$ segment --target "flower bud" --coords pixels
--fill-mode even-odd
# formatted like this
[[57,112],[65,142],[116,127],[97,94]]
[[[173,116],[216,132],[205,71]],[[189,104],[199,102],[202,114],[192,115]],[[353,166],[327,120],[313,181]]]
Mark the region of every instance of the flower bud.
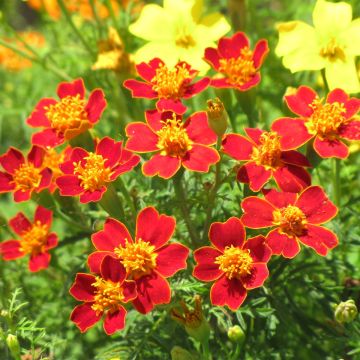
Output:
[[355,302],[351,299],[344,302],[341,302],[336,306],[334,314],[335,316],[335,320],[340,323],[347,323],[353,321],[356,317],[358,313],[358,311]]
[[207,100],[207,110],[208,122],[211,129],[216,133],[218,137],[222,137],[226,130],[228,126],[228,115],[225,109],[223,104],[219,98],[215,98],[214,100]]
[[179,346],[174,346],[171,351],[171,360],[193,360],[194,358],[190,352],[183,348]]
[[233,342],[240,342],[244,340],[245,335],[243,331],[239,325],[236,325],[229,328],[227,334],[229,339]]
[[6,339],[6,343],[13,358],[18,359],[20,356],[20,346],[17,338],[15,335],[9,334]]

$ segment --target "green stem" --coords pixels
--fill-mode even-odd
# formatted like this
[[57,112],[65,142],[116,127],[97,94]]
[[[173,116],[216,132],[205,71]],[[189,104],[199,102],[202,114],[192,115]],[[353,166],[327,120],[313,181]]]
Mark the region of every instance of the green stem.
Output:
[[203,357],[204,360],[210,360],[211,358],[209,346],[209,341],[207,340],[203,342],[202,343]]
[[326,77],[325,73],[325,69],[322,69],[321,72],[322,79],[324,84],[324,89],[325,87],[326,92],[329,92],[329,87]]
[[137,212],[133,201],[121,177],[119,177],[116,182],[119,186],[119,188],[125,199],[127,203],[130,208],[134,222],[135,224],[136,220]]
[[337,158],[333,159],[333,181],[334,199],[335,205],[339,207],[340,205],[341,192],[340,175],[341,167],[341,163],[340,159],[335,159]]
[[101,206],[110,216],[115,218],[125,223],[125,212],[122,203],[121,199],[119,197],[113,184],[109,184],[107,187],[107,191],[104,193],[102,199],[98,202]]
[[237,342],[235,351],[232,357],[232,360],[238,360],[240,355],[243,342],[241,341],[242,342]]

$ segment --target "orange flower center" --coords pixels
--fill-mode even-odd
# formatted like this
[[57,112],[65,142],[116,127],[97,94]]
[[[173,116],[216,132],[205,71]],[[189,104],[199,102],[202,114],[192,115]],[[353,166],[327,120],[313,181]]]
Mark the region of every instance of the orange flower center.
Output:
[[29,230],[25,231],[21,236],[20,245],[20,250],[26,254],[33,254],[35,255],[44,252],[47,241],[48,229],[48,224],[43,224],[39,221],[36,221]]
[[255,75],[256,71],[253,60],[253,53],[247,46],[241,50],[241,54],[238,58],[222,59],[219,60],[220,64],[219,71],[226,74],[230,83],[234,85],[242,85],[248,82]]
[[192,141],[190,140],[185,128],[183,126],[181,120],[177,119],[175,114],[173,114],[173,118],[168,120],[164,121],[164,125],[157,133],[158,137],[159,137],[158,141],[157,146],[161,151],[160,153],[163,155],[167,155],[173,157],[177,157],[181,158],[185,156],[186,152],[192,148]]
[[170,69],[166,66],[161,64],[156,70],[156,74],[151,81],[153,90],[158,93],[159,98],[173,99],[177,99],[181,98],[184,94],[185,90],[185,85],[190,82],[192,78],[185,64],[181,65],[175,67],[175,69]]
[[221,271],[223,271],[228,279],[236,278],[240,278],[247,275],[251,274],[252,265],[253,261],[250,255],[249,250],[244,250],[232,245],[230,247],[226,247],[224,251],[223,255],[219,256],[215,259],[215,264],[218,264]]
[[340,60],[344,62],[346,61],[346,56],[343,47],[337,44],[336,39],[333,38],[327,45],[320,50],[320,56],[324,57],[325,58],[331,62],[336,62],[334,61]]
[[85,108],[85,100],[81,99],[79,94],[75,96],[67,96],[63,98],[58,102],[49,106],[45,107],[46,112],[46,116],[51,123],[51,127],[60,133],[64,133],[66,130],[79,128],[82,121],[88,121],[88,117]]
[[306,226],[307,222],[306,217],[302,211],[302,210],[297,207],[292,205],[288,205],[288,206],[280,209],[276,209],[273,213],[273,224],[279,226],[281,232],[294,237],[301,235]]
[[54,148],[47,148],[44,157],[43,161],[42,168],[48,168],[52,170],[53,178],[53,180],[62,175],[62,171],[60,169],[59,165],[63,163],[64,161],[65,156],[64,152],[59,153],[58,154]]
[[118,257],[128,273],[135,279],[139,278],[145,275],[150,274],[152,270],[156,267],[156,263],[157,253],[154,251],[155,247],[148,242],[138,239],[134,243],[126,241],[126,247],[121,247],[115,248],[114,252]]
[[124,299],[123,290],[120,283],[116,283],[109,280],[105,280],[97,275],[96,282],[91,285],[96,288],[94,300],[94,304],[90,307],[95,311],[97,316],[101,315],[106,310],[112,313],[118,310],[122,303]]
[[322,137],[328,138],[335,137],[337,133],[340,126],[343,125],[346,121],[344,114],[346,111],[344,104],[336,102],[332,103],[327,103],[323,104],[321,99],[315,99],[310,106],[314,112],[306,123],[306,127],[311,134],[318,135]]
[[84,166],[82,165],[80,160],[78,163],[74,163],[74,173],[78,175],[78,177],[81,181],[80,185],[86,190],[88,190],[92,192],[101,189],[101,187],[105,185],[106,182],[110,182],[112,173],[111,169],[105,166],[105,159],[100,155],[93,153],[89,153],[89,155],[83,159],[87,160],[86,161]]
[[262,165],[268,170],[276,167],[280,165],[281,149],[280,138],[276,132],[265,132],[261,134],[260,141],[261,144],[254,148],[251,157],[256,163],[258,165]]
[[24,192],[38,187],[41,180],[40,169],[36,168],[32,163],[23,163],[19,168],[14,171],[13,177],[13,181],[12,181],[15,185],[15,191],[20,190]]

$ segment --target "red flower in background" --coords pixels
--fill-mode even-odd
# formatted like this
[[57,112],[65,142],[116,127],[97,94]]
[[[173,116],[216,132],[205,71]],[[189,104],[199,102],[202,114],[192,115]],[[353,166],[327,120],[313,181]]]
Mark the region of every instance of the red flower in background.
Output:
[[138,122],[129,124],[126,128],[126,133],[129,138],[126,144],[126,148],[135,152],[157,152],[143,166],[143,173],[147,176],[151,176],[158,175],[163,178],[168,179],[175,175],[182,165],[189,170],[200,172],[208,172],[210,165],[214,164],[220,160],[218,152],[209,146],[216,142],[217,138],[216,134],[209,128],[206,112],[198,112],[191,115],[183,124],[181,116],[169,111],[160,113],[156,110],[146,111],[146,123]]
[[132,303],[138,311],[145,314],[152,310],[155,305],[169,303],[171,298],[171,290],[166,278],[173,276],[178,271],[186,268],[186,260],[189,253],[189,249],[178,243],[167,244],[174,232],[176,223],[173,217],[159,214],[154,207],[147,207],[140,212],[137,218],[135,239],[133,240],[124,224],[112,218],[107,219],[103,230],[96,233],[92,236],[92,241],[97,251],[91,254],[87,260],[91,271],[98,272],[102,259],[109,254],[125,267],[127,274],[127,278],[135,280],[137,287],[138,297]]
[[104,330],[107,335],[111,335],[115,332],[124,328],[125,324],[125,319],[127,312],[123,305],[137,297],[135,281],[126,281],[126,272],[123,266],[111,256],[106,256],[101,263],[99,271],[97,275],[93,275],[79,272],[76,276],[75,281],[70,290],[70,294],[77,300],[85,302],[84,304],[76,306],[71,314],[70,318],[83,333],[94,325],[105,315],[103,326]]
[[159,99],[157,102],[157,108],[161,111],[170,110],[182,115],[187,110],[186,106],[182,104],[181,100],[190,98],[201,92],[209,86],[210,79],[206,77],[196,82],[192,82],[199,72],[191,68],[191,66],[185,62],[180,62],[172,69],[168,68],[163,61],[158,58],[155,58],[148,63],[142,62],[136,66],[138,74],[145,82],[131,79],[125,81],[123,86],[132,92],[132,96],[138,98]]
[[340,139],[355,140],[360,140],[360,121],[354,118],[360,108],[360,100],[355,98],[350,98],[342,89],[335,89],[329,93],[325,102],[319,98],[316,92],[310,88],[305,86],[300,86],[294,95],[285,96],[286,102],[291,111],[300,116],[298,119],[286,118],[279,119],[272,124],[272,129],[281,135],[281,140],[282,148],[286,150],[298,148],[314,137],[314,148],[320,157],[327,158],[333,157],[342,158],[346,158],[350,152],[347,147]]
[[197,249],[194,253],[194,257],[197,264],[194,269],[193,276],[202,281],[209,282],[215,281],[211,288],[210,295],[211,303],[215,305],[222,306],[226,305],[232,310],[237,310],[244,301],[247,295],[247,291],[262,286],[269,274],[267,267],[267,263],[271,256],[271,250],[265,243],[265,238],[262,236],[257,236],[246,241],[246,234],[244,226],[238,218],[233,217],[222,223],[217,221],[211,225],[209,232],[209,238],[213,246],[207,246]]
[[122,148],[122,142],[116,142],[109,137],[105,137],[97,144],[95,153],[87,151],[81,148],[75,148],[73,149],[69,160],[60,165],[60,168],[65,175],[59,176],[56,181],[58,187],[62,196],[76,196],[80,195],[80,202],[85,203],[93,201],[99,201],[102,197],[103,193],[107,190],[107,184],[114,181],[117,177],[132,170],[140,161],[140,157]]
[[85,99],[85,87],[82,79],[78,79],[71,82],[64,82],[59,84],[57,91],[60,101],[51,98],[45,98],[39,101],[34,110],[27,120],[27,124],[33,127],[41,127],[46,129],[32,135],[32,141],[33,144],[45,147],[54,147],[59,145],[66,141],[71,139],[91,128],[98,122],[106,106],[106,102],[103,91],[99,88],[92,91],[87,102]]
[[51,257],[48,251],[57,246],[58,242],[57,234],[50,232],[52,221],[52,211],[42,207],[38,206],[35,212],[33,224],[21,211],[13,218],[8,221],[11,228],[20,238],[19,240],[10,240],[0,243],[0,252],[5,261],[13,260],[30,254],[29,265],[29,270],[35,272],[47,268],[49,264]]
[[211,81],[211,86],[218,88],[235,88],[241,91],[245,91],[255,86],[260,82],[261,78],[259,70],[269,50],[267,40],[262,40],[258,41],[255,47],[254,51],[250,50],[249,38],[242,32],[237,32],[230,38],[224,37],[219,40],[217,49],[211,48],[206,49],[204,58],[218,73]]
[[20,202],[29,200],[33,191],[38,193],[50,186],[52,175],[51,169],[43,168],[43,161],[45,153],[45,150],[37,146],[33,146],[28,154],[27,159],[25,159],[21,151],[11,146],[8,151],[0,157],[0,164],[6,172],[0,172],[0,193],[14,192],[14,202]]
[[303,168],[311,166],[306,157],[299,152],[293,150],[287,151],[282,150],[280,136],[274,132],[266,132],[259,129],[248,128],[244,130],[248,134],[248,138],[238,134],[228,134],[224,137],[223,144],[223,152],[237,160],[246,162],[238,171],[237,178],[239,182],[248,183],[251,191],[258,191],[273,177],[280,189],[284,191],[297,192],[310,185],[311,181],[310,174]]
[[284,192],[278,192],[274,190],[265,191],[265,199],[254,197],[249,197],[243,200],[241,204],[244,214],[241,219],[245,226],[251,228],[260,228],[275,227],[275,229],[270,231],[267,235],[266,239],[274,254],[278,255],[282,255],[287,258],[293,258],[299,253],[300,249],[299,242],[314,249],[320,255],[325,256],[327,252],[337,246],[338,240],[334,233],[320,225],[329,221],[336,216],[338,210],[336,206],[329,200],[321,187],[317,186],[312,186],[307,188],[299,194]]

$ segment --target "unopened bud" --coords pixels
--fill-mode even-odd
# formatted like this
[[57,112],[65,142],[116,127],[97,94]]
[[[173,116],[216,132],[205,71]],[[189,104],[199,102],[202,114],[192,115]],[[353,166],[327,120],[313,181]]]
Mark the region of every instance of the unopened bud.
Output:
[[243,331],[239,325],[236,325],[229,328],[227,334],[229,339],[233,342],[240,342],[244,339],[245,335]]
[[6,339],[6,343],[13,358],[18,359],[20,356],[20,346],[17,338],[15,335],[9,334]]
[[358,311],[355,302],[351,299],[344,302],[341,302],[336,306],[334,316],[335,314],[335,320],[339,322],[340,323],[347,323],[353,321],[356,317],[358,313]]
[[218,137],[222,137],[226,130],[228,126],[228,115],[225,109],[223,104],[219,98],[215,98],[214,100],[207,100],[207,110],[208,122],[211,129],[216,133]]
[[171,360],[193,360],[195,359],[190,352],[183,348],[179,346],[174,346],[171,351]]

